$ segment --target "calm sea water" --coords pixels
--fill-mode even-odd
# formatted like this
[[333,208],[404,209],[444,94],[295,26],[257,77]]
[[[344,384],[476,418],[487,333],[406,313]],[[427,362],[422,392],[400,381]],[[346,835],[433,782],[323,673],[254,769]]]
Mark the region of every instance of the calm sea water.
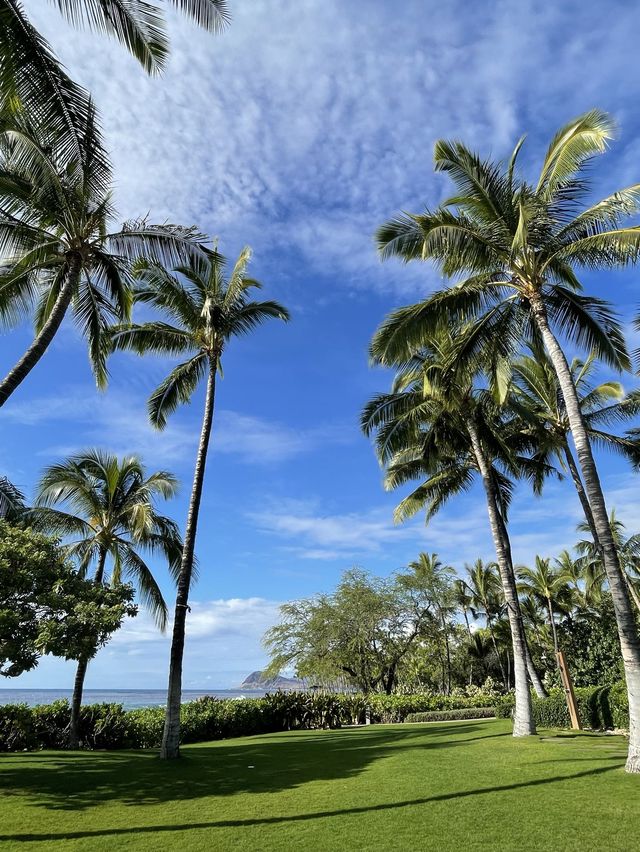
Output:
[[[166,690],[103,690],[85,689],[83,696],[83,703],[87,704],[100,703],[116,703],[121,704],[127,709],[161,706],[166,703]],[[40,690],[18,689],[0,689],[0,705],[22,703],[32,706],[40,704],[47,704],[60,699],[70,699],[72,694],[71,689],[44,689]],[[258,697],[265,694],[265,690],[184,690],[182,694],[182,703],[206,696],[214,696],[220,698],[229,698]]]

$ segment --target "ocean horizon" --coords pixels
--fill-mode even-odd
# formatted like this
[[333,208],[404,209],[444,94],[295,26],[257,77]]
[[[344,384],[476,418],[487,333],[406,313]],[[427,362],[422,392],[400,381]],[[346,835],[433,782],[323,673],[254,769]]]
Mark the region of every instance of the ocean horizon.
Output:
[[[167,689],[103,689],[85,689],[83,693],[83,704],[106,703],[121,703],[126,710],[166,705]],[[31,707],[64,699],[71,700],[72,689],[54,689],[0,688],[0,705],[15,704],[26,704]],[[183,703],[207,696],[236,699],[263,696],[267,691],[263,689],[214,689],[183,690],[182,695]]]

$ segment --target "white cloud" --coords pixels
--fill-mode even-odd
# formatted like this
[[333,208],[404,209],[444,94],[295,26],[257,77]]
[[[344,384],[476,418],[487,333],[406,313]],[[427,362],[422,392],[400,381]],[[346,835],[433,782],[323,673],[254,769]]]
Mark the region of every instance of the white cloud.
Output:
[[[144,395],[112,390],[106,395],[70,387],[54,395],[23,401],[10,401],[2,413],[5,419],[21,425],[32,427],[59,422],[73,423],[74,429],[73,444],[65,443],[47,447],[39,453],[47,457],[66,455],[95,443],[121,454],[138,453],[150,463],[174,463],[193,458],[199,434],[199,413],[197,404],[188,407],[182,417],[171,418],[166,428],[160,432],[150,426],[146,415]],[[244,463],[269,465],[285,462],[330,443],[346,443],[352,439],[354,431],[331,425],[308,429],[297,429],[259,417],[223,409],[216,413],[211,452],[235,456]]]
[[[278,620],[278,602],[256,597],[191,602],[191,611],[188,615],[183,675],[183,688],[231,688],[239,685],[250,672],[264,667],[268,657],[261,645],[263,633]],[[138,616],[128,620],[107,646],[99,651],[97,658],[89,667],[86,685],[88,689],[131,688],[162,688],[166,683],[169,655],[171,627],[162,636],[146,611],[141,610]],[[34,671],[13,680],[8,686],[15,688],[71,687],[74,665],[46,657]]]

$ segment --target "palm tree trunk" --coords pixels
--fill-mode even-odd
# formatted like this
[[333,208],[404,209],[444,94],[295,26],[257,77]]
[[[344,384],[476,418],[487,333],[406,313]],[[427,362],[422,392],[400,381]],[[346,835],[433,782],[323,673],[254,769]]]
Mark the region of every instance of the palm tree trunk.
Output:
[[507,677],[502,658],[499,652],[493,629],[491,619],[487,613],[487,627],[488,627],[493,646],[500,669],[504,687],[508,690],[508,684]]
[[[545,688],[534,664],[525,630],[525,650],[527,670],[530,681],[538,698],[547,698],[549,694]],[[515,573],[513,569],[513,561],[510,540],[507,527],[501,514],[499,514],[500,528],[504,548],[508,558],[511,568],[511,572],[514,576],[515,583]]]
[[60,326],[63,320],[79,281],[82,267],[81,255],[73,254],[69,258],[69,264],[67,274],[63,285],[57,297],[50,315],[42,328],[24,354],[0,383],[0,406],[1,408],[43,356]]
[[548,693],[538,673],[532,658],[529,646],[528,639],[525,644],[525,649],[527,669],[531,683],[538,698],[548,698]]
[[446,655],[446,693],[448,696],[451,692],[451,657],[450,646],[446,621],[443,611],[441,613],[441,618],[443,633]]
[[[88,666],[89,658],[81,658],[78,662],[76,672],[72,697],[68,739],[68,747],[71,749],[78,749],[80,744],[79,733],[79,723],[85,677]],[[94,579],[94,585],[101,585],[103,581],[107,552],[105,548],[101,548],[97,567]]]
[[527,677],[526,654],[526,639],[517,591],[514,571],[509,553],[506,548],[502,533],[502,519],[499,512],[494,484],[489,465],[484,455],[475,423],[470,416],[467,426],[474,454],[482,479],[486,497],[490,526],[495,548],[510,623],[513,647],[515,686],[515,702],[513,736],[526,736],[535,734],[536,730],[533,715],[532,701]]
[[167,705],[160,757],[164,759],[174,759],[179,757],[181,697],[182,687],[182,669],[189,593],[193,567],[195,544],[199,511],[202,496],[207,454],[212,431],[216,381],[216,364],[213,359],[210,365],[201,431],[195,466],[191,497],[188,511],[180,570],[178,579],[170,660]]
[[565,459],[577,492],[595,547],[599,550],[601,550],[594,519],[581,477],[574,458],[568,443],[566,443],[564,449]]
[[620,564],[611,529],[605,501],[590,443],[583,419],[576,389],[565,354],[550,328],[543,300],[539,296],[531,301],[533,316],[558,379],[565,405],[588,500],[591,510],[613,601],[622,653],[628,694],[630,734],[629,749],[626,767],[627,772],[640,773],[640,643],[628,590]]
[[554,647],[554,651],[557,657],[559,650],[559,646],[555,622],[553,609],[551,599],[547,597],[547,604]]

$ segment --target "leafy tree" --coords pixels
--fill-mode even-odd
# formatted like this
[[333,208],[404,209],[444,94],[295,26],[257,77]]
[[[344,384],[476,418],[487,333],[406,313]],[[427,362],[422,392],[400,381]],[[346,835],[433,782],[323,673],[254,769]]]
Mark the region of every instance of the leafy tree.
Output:
[[66,558],[63,551],[54,540],[29,528],[14,527],[0,519],[0,676],[14,677],[35,667],[41,654],[51,654],[69,659],[91,658],[121,624],[125,616],[134,616],[137,610],[133,603],[133,588],[119,583],[109,588],[99,587],[81,577]]
[[396,685],[400,666],[429,625],[440,628],[436,599],[440,594],[439,581],[433,584],[433,578],[413,571],[398,574],[388,580],[374,579],[360,569],[345,572],[334,594],[286,603],[281,608],[281,622],[266,633],[264,642],[272,657],[268,672],[274,674],[293,665],[299,676],[316,678],[329,683],[346,675],[354,686],[366,693],[379,691],[390,694]]
[[557,629],[560,642],[570,658],[572,666],[572,676],[576,686],[611,686],[620,680],[623,674],[623,663],[611,596],[605,591],[596,609],[580,607],[572,613],[571,618],[560,622]]
[[[176,493],[178,484],[174,476],[164,470],[148,475],[137,457],[121,458],[100,450],[89,450],[46,468],[40,481],[34,509],[29,514],[29,518],[41,529],[70,540],[65,549],[66,554],[78,562],[80,577],[86,577],[92,569],[94,585],[98,587],[120,587],[123,575],[133,581],[141,600],[152,612],[160,628],[164,630],[167,622],[167,609],[163,596],[150,568],[141,554],[158,553],[164,557],[173,573],[177,574],[183,545],[176,524],[158,513],[155,503],[158,498],[168,499]],[[78,746],[78,720],[86,671],[91,655],[79,657],[71,706],[70,744],[73,748]],[[111,563],[110,578],[106,573],[108,559]]]
[[171,650],[167,713],[161,753],[163,758],[179,757],[181,684],[186,618],[193,566],[198,517],[203,488],[207,454],[212,432],[217,373],[222,373],[222,356],[230,339],[248,334],[269,318],[288,321],[288,311],[275,301],[252,301],[249,292],[262,285],[246,275],[251,252],[245,247],[227,278],[225,259],[214,250],[207,259],[194,259],[191,265],[177,267],[174,275],[158,264],[141,263],[138,268],[138,286],[134,295],[137,301],[151,306],[166,316],[169,322],[158,321],[116,327],[112,334],[112,345],[115,350],[130,350],[142,355],[148,352],[186,356],[150,396],[148,406],[150,420],[159,430],[165,427],[168,416],[181,404],[188,403],[200,382],[207,383],[204,410],[179,574]]
[[0,253],[4,260],[0,283],[0,323],[12,324],[35,310],[35,340],[0,384],[1,407],[43,356],[71,306],[76,324],[88,342],[90,358],[99,386],[106,385],[104,333],[109,323],[129,318],[131,299],[131,263],[144,256],[168,263],[183,262],[201,249],[195,229],[167,224],[151,225],[142,220],[125,224],[119,232],[109,232],[114,214],[110,192],[111,175],[106,156],[100,147],[92,112],[83,128],[81,153],[64,166],[61,141],[42,128],[18,116],[0,127]]
[[[401,359],[393,364],[400,369],[392,393],[376,396],[365,408],[360,422],[366,435],[375,433],[378,458],[386,468],[385,487],[390,490],[418,478],[424,481],[396,507],[395,520],[401,521],[425,509],[428,522],[452,496],[468,491],[477,475],[482,482],[504,595],[511,625],[515,667],[516,705],[513,735],[524,736],[535,732],[527,671],[528,650],[520,610],[507,527],[507,512],[512,490],[512,477],[529,473],[527,462],[518,452],[527,448],[522,441],[523,430],[506,407],[500,408],[482,387],[474,386],[474,370],[458,375],[455,385],[444,388],[443,382],[457,333],[441,328],[429,338],[423,337],[420,347],[404,365]],[[371,351],[374,359],[385,361],[384,324],[373,337]]]
[[594,109],[564,125],[551,140],[537,182],[529,183],[516,170],[522,138],[506,165],[482,159],[459,142],[438,141],[435,148],[435,168],[448,174],[455,184],[455,194],[431,212],[399,216],[378,230],[381,255],[434,261],[444,275],[457,278],[455,285],[433,294],[426,301],[393,312],[377,336],[378,361],[391,365],[412,357],[430,333],[445,322],[473,320],[457,341],[457,361],[463,362],[490,343],[497,351],[493,381],[495,392],[503,396],[510,379],[511,365],[524,342],[533,338],[544,346],[559,383],[612,595],[625,664],[631,728],[627,772],[640,772],[640,641],[627,588],[610,528],[605,500],[572,373],[559,339],[562,335],[619,371],[631,367],[621,327],[606,301],[582,294],[577,269],[611,269],[637,262],[640,245],[640,227],[624,224],[640,210],[640,183],[589,205],[585,167],[594,156],[604,152],[615,128],[609,116]]

